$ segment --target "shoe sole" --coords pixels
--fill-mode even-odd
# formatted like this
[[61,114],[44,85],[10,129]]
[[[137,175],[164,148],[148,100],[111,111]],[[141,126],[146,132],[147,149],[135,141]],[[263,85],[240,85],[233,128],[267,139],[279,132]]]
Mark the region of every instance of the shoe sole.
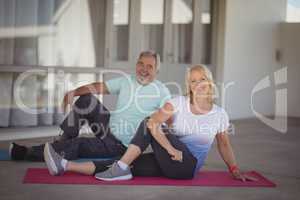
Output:
[[52,157],[50,153],[49,145],[47,142],[44,148],[44,157],[48,170],[51,175],[53,175],[53,176],[58,174],[58,170]]
[[8,149],[9,157],[12,161],[12,150],[14,146],[14,144],[12,143],[10,143],[9,150]]
[[113,178],[105,178],[97,177],[95,176],[96,179],[106,181],[119,181],[128,180],[132,179],[132,175],[130,174],[131,175],[126,175]]
[[12,151],[14,147],[14,143],[10,143],[10,144],[8,148],[8,154],[10,159],[13,160],[14,160],[12,156]]

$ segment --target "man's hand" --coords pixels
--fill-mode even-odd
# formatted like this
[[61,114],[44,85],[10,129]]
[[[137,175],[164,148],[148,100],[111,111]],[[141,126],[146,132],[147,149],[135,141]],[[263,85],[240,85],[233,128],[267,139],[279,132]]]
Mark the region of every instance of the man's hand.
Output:
[[65,113],[68,105],[72,105],[74,98],[74,91],[69,91],[71,92],[67,92],[64,97],[62,104],[62,108]]
[[180,151],[176,149],[173,149],[168,152],[170,155],[172,160],[182,162],[183,160],[183,156],[182,151]]
[[234,179],[240,180],[244,182],[249,181],[258,181],[257,179],[251,176],[244,174],[243,174],[238,170],[236,170],[231,173]]

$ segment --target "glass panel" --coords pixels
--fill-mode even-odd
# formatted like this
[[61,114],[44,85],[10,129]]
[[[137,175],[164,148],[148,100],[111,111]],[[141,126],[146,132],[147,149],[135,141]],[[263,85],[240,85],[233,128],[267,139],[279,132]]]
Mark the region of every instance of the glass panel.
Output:
[[115,61],[126,61],[128,60],[129,36],[129,1],[127,0],[114,0],[113,5],[113,13],[112,44],[112,60]]
[[12,39],[1,39],[0,37],[0,64],[5,64],[9,65],[13,64],[13,58],[14,44],[14,40]]
[[54,79],[55,75],[54,73],[50,73],[44,76],[37,76],[38,93],[37,98],[37,107],[40,109],[49,109],[49,112],[52,108],[53,110],[53,101],[55,89],[54,86],[55,86],[55,82]]
[[300,20],[300,0],[288,0],[287,6],[287,10],[286,21],[292,23],[298,22],[299,24]]
[[14,64],[19,65],[28,65],[35,66],[37,63],[37,42],[36,38],[31,37],[29,38],[15,38],[14,43],[15,41],[14,52]]
[[104,39],[105,23],[102,23],[105,18],[103,10],[106,8],[103,5],[106,1],[88,0],[74,0],[70,1],[64,0],[0,0],[0,48],[9,50],[0,54],[0,64],[7,64],[7,63],[20,65],[63,66],[70,66],[95,67],[97,63],[104,63]]
[[0,64],[13,64],[14,40],[13,37],[14,32],[15,16],[15,3],[16,2],[7,0],[3,1],[4,0],[0,1]]
[[202,30],[201,38],[199,38],[201,42],[202,47],[200,47],[200,52],[198,53],[202,54],[201,56],[201,60],[200,62],[204,64],[210,64],[211,62],[211,57],[210,59],[211,53],[212,32],[211,17],[211,0],[201,0],[201,32]]
[[[64,2],[65,4],[66,0],[54,0],[54,6],[55,10],[58,10],[63,4]],[[48,0],[46,0],[46,1],[47,1]]]
[[37,97],[38,89],[37,80],[37,76],[33,74],[29,74],[21,73],[23,74],[15,73],[14,72],[13,79],[13,85],[12,100],[10,110],[10,125],[15,126],[33,126],[37,125],[37,117],[35,114],[35,109],[37,106]]
[[203,12],[201,16],[202,25],[203,24],[210,24],[211,22],[211,16],[208,10],[207,12]]
[[38,19],[37,13],[38,7],[38,2],[35,0],[31,0],[27,1],[17,0],[15,6],[15,17],[16,21],[15,26],[15,32],[17,32],[15,39],[14,54],[14,64],[21,65],[37,65],[37,40],[35,36],[38,31],[37,27]]
[[[54,0],[46,1],[40,1],[40,6],[39,12],[47,13],[49,14],[39,14],[46,16],[43,18],[51,18],[50,23],[46,27],[46,34],[39,36],[39,63],[42,65],[52,66],[50,65],[77,67],[75,66],[86,67],[96,67],[96,60],[99,59],[97,53],[98,49],[94,41],[100,42],[101,40],[98,30],[103,30],[105,25],[99,24],[100,28],[94,29],[95,21],[98,16],[98,20],[102,20],[99,15],[95,15],[95,10],[90,7],[94,7],[97,8],[98,5],[96,1],[79,0],[67,1],[52,1]],[[45,7],[49,9],[41,9]],[[101,56],[99,61],[101,63]]]
[[190,63],[191,61],[192,38],[193,24],[192,25],[193,19],[193,10],[192,8],[193,0],[173,0],[172,7],[171,19],[172,27],[172,46],[173,44],[172,50],[173,52],[168,56],[171,56],[174,63]]
[[164,1],[162,0],[142,0],[141,3],[141,17],[140,21],[142,25],[143,29],[143,35],[142,39],[143,43],[143,49],[150,49],[155,51],[161,55],[162,58],[163,44],[163,37],[164,5]]
[[162,0],[142,0],[141,3],[141,24],[163,24],[163,18],[164,10],[163,12],[164,6],[164,1]]

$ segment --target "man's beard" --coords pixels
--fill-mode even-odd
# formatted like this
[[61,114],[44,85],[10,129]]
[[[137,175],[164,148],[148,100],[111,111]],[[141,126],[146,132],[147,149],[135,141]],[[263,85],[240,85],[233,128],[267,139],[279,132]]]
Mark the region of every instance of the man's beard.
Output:
[[141,76],[137,76],[137,78],[138,82],[142,85],[146,85],[150,83],[151,81],[150,82],[148,75],[147,77]]

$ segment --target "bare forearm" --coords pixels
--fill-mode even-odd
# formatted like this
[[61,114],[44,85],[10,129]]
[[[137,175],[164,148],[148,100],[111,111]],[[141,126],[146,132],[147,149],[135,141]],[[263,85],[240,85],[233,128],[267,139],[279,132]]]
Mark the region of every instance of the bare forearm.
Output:
[[178,150],[174,148],[166,136],[162,131],[161,128],[161,124],[167,121],[172,118],[173,112],[174,110],[172,105],[168,103],[167,103],[162,107],[164,108],[159,109],[157,112],[153,113],[147,122],[147,126],[150,131],[150,133],[154,138],[170,155],[173,160],[182,160],[182,153]]
[[155,140],[165,149],[166,149],[167,152],[170,152],[175,149],[174,148],[165,135],[162,131],[160,127],[156,124],[157,125],[153,125],[150,129],[150,131]]
[[103,85],[105,84],[100,82],[97,82],[93,83],[79,87],[72,91],[71,91],[73,94],[73,96],[79,96],[87,94],[103,94],[107,93],[107,90],[105,85]]
[[236,161],[235,156],[233,152],[232,148],[230,144],[219,144],[218,147],[219,152],[222,158],[228,167],[235,165],[236,165]]

